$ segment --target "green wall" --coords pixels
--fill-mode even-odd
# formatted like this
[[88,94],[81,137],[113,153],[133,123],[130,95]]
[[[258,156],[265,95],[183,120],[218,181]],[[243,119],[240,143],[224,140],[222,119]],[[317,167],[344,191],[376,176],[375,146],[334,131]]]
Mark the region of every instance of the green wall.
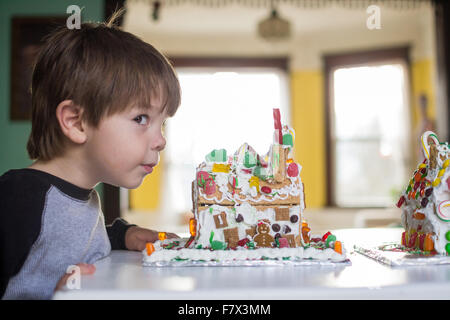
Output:
[[[82,1],[74,0],[1,0],[0,3],[0,175],[10,169],[26,167],[32,163],[28,156],[26,149],[26,145],[29,134],[31,130],[31,123],[28,121],[10,121],[9,116],[10,92],[10,61],[11,39],[11,17],[16,16],[48,16],[53,15],[70,16],[66,12],[68,6],[74,4],[82,8],[82,21],[102,21],[104,18],[104,0],[86,0]],[[102,186],[100,185],[95,188],[100,192],[102,191]]]

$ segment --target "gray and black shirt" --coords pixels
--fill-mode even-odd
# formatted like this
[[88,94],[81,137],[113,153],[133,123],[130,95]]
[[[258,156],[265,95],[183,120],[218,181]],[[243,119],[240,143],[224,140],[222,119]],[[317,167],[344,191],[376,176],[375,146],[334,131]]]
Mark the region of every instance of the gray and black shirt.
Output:
[[108,255],[111,249],[125,250],[125,234],[130,225],[121,219],[116,219],[112,225],[106,227],[100,203],[99,196],[95,189],[83,189],[62,179],[42,171],[27,168],[10,170],[0,177],[0,298],[5,299],[50,299],[57,284],[69,266],[84,263],[92,264]]

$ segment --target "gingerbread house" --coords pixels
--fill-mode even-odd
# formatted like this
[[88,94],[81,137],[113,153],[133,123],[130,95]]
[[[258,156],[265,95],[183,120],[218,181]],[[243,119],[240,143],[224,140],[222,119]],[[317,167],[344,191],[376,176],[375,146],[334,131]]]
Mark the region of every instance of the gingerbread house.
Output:
[[309,243],[310,230],[303,218],[304,203],[304,187],[300,176],[301,166],[293,161],[293,150],[295,134],[293,129],[286,125],[281,125],[279,109],[274,109],[274,140],[266,155],[260,156],[252,147],[245,143],[231,156],[223,149],[213,150],[206,156],[204,161],[197,167],[196,178],[192,183],[192,196],[194,217],[190,223],[192,237],[186,244],[186,248],[206,248],[219,249],[243,247],[299,247]]
[[421,136],[421,142],[425,159],[418,166],[414,172],[412,177],[397,203],[397,207],[402,208],[402,224],[405,230],[402,235],[402,244],[406,247],[448,255],[450,251],[450,149],[448,142],[441,143],[434,132],[428,131]]

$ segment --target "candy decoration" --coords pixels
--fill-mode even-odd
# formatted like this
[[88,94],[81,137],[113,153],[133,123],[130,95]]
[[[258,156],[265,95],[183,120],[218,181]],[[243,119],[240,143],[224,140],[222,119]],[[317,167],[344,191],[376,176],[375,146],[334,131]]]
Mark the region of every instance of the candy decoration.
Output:
[[212,179],[209,173],[205,171],[201,171],[197,172],[197,184],[201,187],[203,188],[205,185],[206,181]]
[[195,237],[196,235],[196,228],[197,222],[195,218],[191,218],[189,222],[189,230],[192,237]]
[[450,254],[450,243],[447,243],[445,247],[446,252],[449,254]]
[[448,190],[450,191],[450,176],[446,181]]
[[289,247],[288,239],[284,238],[280,238],[282,237],[279,238],[275,240],[277,240],[279,244],[279,248],[285,248]]
[[438,186],[441,182],[441,179],[440,178],[436,178],[432,183],[433,188],[434,187]]
[[443,163],[443,169],[446,169],[450,164],[450,159],[446,159]]
[[228,173],[230,170],[230,165],[226,164],[224,164],[214,163],[212,168],[212,172],[219,172]]
[[261,189],[262,192],[268,194],[269,194],[273,191],[272,190],[271,188],[267,186],[263,186]]
[[291,223],[296,223],[298,220],[298,216],[296,215],[292,215],[290,218]]
[[147,255],[150,256],[155,250],[153,243],[146,243],[146,247]]
[[214,236],[214,232],[212,231],[211,230],[209,241],[212,249],[215,250],[222,250],[226,249],[227,246],[226,243],[220,241],[214,240],[213,241]]
[[272,226],[272,230],[275,232],[279,232],[281,229],[280,225],[278,224],[273,224]]
[[257,158],[254,154],[247,151],[246,150],[244,157],[244,166],[248,168],[249,168],[253,167],[257,165]]
[[215,183],[212,179],[208,179],[210,180],[207,180],[203,189],[204,191],[207,195],[211,195],[215,193],[216,191],[216,187]]
[[331,232],[329,231],[322,236],[322,241],[325,242],[327,238],[327,237],[331,235]]
[[294,143],[293,145],[293,136],[290,134],[284,134],[282,140],[283,138],[282,144],[284,145],[288,145],[292,147],[293,147]]
[[247,238],[243,238],[245,239],[242,239],[238,241],[238,246],[244,247],[249,241]]
[[161,241],[165,240],[167,237],[166,232],[159,232],[158,235],[158,239]]
[[418,235],[417,232],[413,232],[415,233],[412,233],[409,240],[408,245],[409,248],[414,248],[415,246],[415,245],[417,238]]
[[450,200],[446,200],[441,202],[438,207],[437,214],[440,220],[447,222],[450,222]]
[[334,251],[335,251],[340,254],[342,254],[342,243],[339,241],[335,241],[334,247]]
[[282,129],[281,120],[280,111],[278,108],[274,108],[273,110],[274,126],[274,127],[277,132],[278,137],[278,141],[275,141],[281,145],[283,144],[283,140]]
[[430,159],[430,141],[436,145],[439,145],[440,143],[435,133],[431,131],[426,131],[421,137],[421,139],[423,151],[424,154],[427,159]]
[[434,250],[434,243],[431,234],[426,234],[426,236],[424,242],[424,249],[422,249],[426,251],[430,251]]
[[236,222],[242,222],[244,219],[242,215],[240,214],[238,214],[236,218]]
[[287,225],[285,225],[284,228],[284,234],[287,234],[291,232],[291,228]]
[[433,188],[428,188],[427,190],[426,188],[425,195],[427,197],[428,197],[432,194],[433,190]]
[[442,177],[444,175],[445,171],[445,169],[441,169],[438,174],[438,177]]
[[258,177],[254,176],[252,176],[249,180],[249,187],[252,188],[252,187],[256,187],[256,188],[259,193],[259,182],[260,182]]
[[450,231],[447,231],[445,237],[447,241],[450,241]]
[[402,195],[399,199],[396,205],[399,209],[404,203],[405,201],[406,200],[404,196]]
[[212,151],[205,157],[207,162],[226,162],[227,160],[227,151],[224,149],[215,149]]
[[425,218],[425,214],[419,212],[415,212],[413,215],[413,218],[417,220],[424,220]]
[[426,207],[429,201],[429,199],[427,198],[423,198],[421,202],[421,207],[424,208]]
[[401,240],[401,244],[404,246],[406,246],[407,242],[407,234],[408,233],[404,232],[402,234]]
[[328,247],[332,247],[332,243],[335,243],[336,239],[337,239],[335,235],[331,234],[326,238],[326,246]]
[[299,173],[298,166],[296,163],[290,163],[287,170],[287,173],[289,177],[294,177],[298,176]]

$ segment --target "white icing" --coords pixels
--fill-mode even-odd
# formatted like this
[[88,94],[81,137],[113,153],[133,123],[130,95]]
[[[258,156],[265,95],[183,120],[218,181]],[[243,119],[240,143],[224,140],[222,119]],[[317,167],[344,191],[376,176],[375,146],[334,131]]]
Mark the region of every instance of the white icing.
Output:
[[255,260],[259,260],[264,257],[272,259],[277,259],[281,260],[284,258],[299,259],[330,260],[335,262],[346,261],[346,250],[344,248],[342,255],[330,248],[322,250],[311,247],[305,248],[301,247],[297,248],[261,248],[250,250],[240,247],[235,250],[218,250],[196,249],[190,249],[184,248],[177,250],[170,250],[162,249],[156,250],[149,257],[144,249],[143,251],[144,259],[144,263],[149,263],[161,261],[170,261],[176,258],[183,259],[188,259],[192,261],[201,260],[209,261],[214,260],[218,261]]

